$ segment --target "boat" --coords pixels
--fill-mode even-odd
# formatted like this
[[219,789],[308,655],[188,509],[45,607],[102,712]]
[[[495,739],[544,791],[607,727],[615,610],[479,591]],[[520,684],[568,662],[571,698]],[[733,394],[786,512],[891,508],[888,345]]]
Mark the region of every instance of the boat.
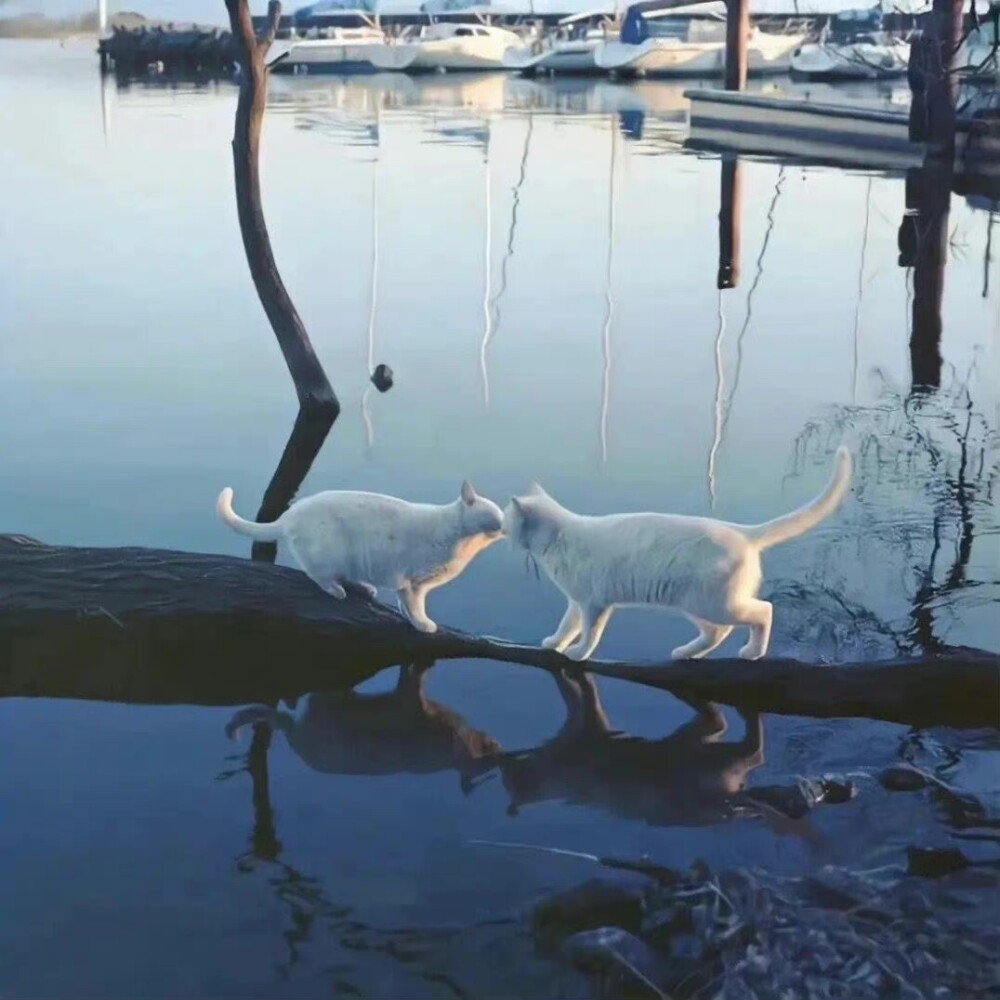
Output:
[[365,56],[375,69],[410,72],[500,70],[507,68],[504,61],[505,57],[525,48],[522,38],[512,31],[485,23],[433,22],[410,27],[396,40],[388,40],[380,45],[372,45],[366,49]]
[[365,54],[371,46],[385,44],[385,33],[373,23],[366,23],[356,27],[334,27],[315,30],[310,37],[288,39],[281,46],[282,52],[271,57],[269,63],[275,72],[307,73],[322,72],[343,74],[375,72],[375,68]]
[[844,79],[861,80],[886,79],[903,76],[907,73],[910,49],[908,40],[882,31],[882,15],[878,7],[862,11],[844,11],[834,15],[816,42],[803,45],[791,55],[791,70],[793,75],[810,79]]
[[[658,8],[648,3],[634,4],[626,10],[619,41],[608,41],[597,46],[593,57],[598,68],[621,75],[674,77],[717,76],[724,72],[726,20],[724,2],[668,8]],[[755,75],[787,72],[792,52],[801,46],[807,36],[797,32],[782,34],[765,32],[754,26],[748,41],[748,73]]]
[[1000,59],[994,36],[993,24],[986,22],[980,27],[976,27],[967,34],[956,55],[955,62],[959,76],[963,81],[995,84],[1000,83]]
[[613,18],[607,14],[586,12],[565,17],[558,22],[555,31],[526,49],[508,51],[504,66],[526,75],[545,74],[591,74],[601,72],[594,59],[594,54],[598,46],[608,40],[610,32],[618,33]]

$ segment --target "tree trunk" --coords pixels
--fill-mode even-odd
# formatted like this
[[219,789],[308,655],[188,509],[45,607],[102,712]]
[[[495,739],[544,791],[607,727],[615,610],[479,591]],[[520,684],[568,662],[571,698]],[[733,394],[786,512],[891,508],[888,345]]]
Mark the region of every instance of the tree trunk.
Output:
[[[356,596],[335,601],[296,570],[221,556],[136,548],[110,549],[53,547],[15,536],[0,536],[0,696],[46,696],[135,702],[234,705],[292,699],[312,691],[351,687],[388,665],[460,658],[484,658],[554,670],[583,670],[557,652],[442,629],[435,634],[420,633],[391,608]],[[951,649],[934,658],[833,665],[775,658],[751,662],[728,658],[646,665],[592,660],[586,672],[668,690],[686,699],[718,701],[752,711],[819,717],[866,717],[913,725],[997,726],[1000,701],[1000,656],[973,650]]]
[[268,71],[264,61],[278,24],[281,6],[276,0],[269,2],[267,29],[259,40],[254,33],[247,0],[225,0],[240,65],[241,79],[232,147],[239,223],[250,271],[261,302],[273,329],[296,388],[301,410],[326,412],[334,420],[340,410],[339,403],[318,359],[302,322],[289,296],[276,266],[262,209],[259,167],[260,136],[267,95]]

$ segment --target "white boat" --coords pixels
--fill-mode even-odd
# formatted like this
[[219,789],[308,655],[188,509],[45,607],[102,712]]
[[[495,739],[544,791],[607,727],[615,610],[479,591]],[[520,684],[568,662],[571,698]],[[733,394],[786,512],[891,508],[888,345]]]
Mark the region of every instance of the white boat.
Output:
[[[726,26],[723,4],[704,4],[697,8],[684,7],[651,11],[636,9],[645,4],[631,6],[626,13],[619,41],[610,41],[598,45],[593,56],[599,69],[623,75],[681,77],[721,75],[724,71]],[[748,72],[755,75],[785,72],[789,69],[791,54],[806,39],[803,33],[774,34],[753,27],[748,43]]]
[[597,47],[612,36],[617,36],[617,27],[610,15],[587,12],[569,16],[560,20],[554,32],[535,42],[530,48],[519,50],[509,50],[504,66],[526,75],[539,74],[589,74],[601,72],[593,57]]
[[969,32],[956,55],[955,64],[962,79],[978,82],[993,83],[1000,82],[1000,57],[994,43],[992,25],[985,25]]
[[511,31],[488,24],[436,22],[406,30],[399,39],[368,47],[365,56],[375,69],[412,72],[443,71],[497,70],[507,68],[504,61],[505,55],[523,49],[524,44],[520,36]]
[[372,23],[354,27],[334,27],[315,33],[312,37],[292,38],[281,44],[282,52],[271,57],[270,64],[275,71],[299,73],[321,72],[346,74],[375,72],[375,68],[365,54],[372,45],[385,45],[385,33]]
[[549,74],[588,74],[600,72],[594,57],[597,47],[605,41],[604,33],[598,29],[579,39],[553,39],[542,44],[538,51],[530,50],[516,51],[510,49],[504,63],[505,67],[528,75],[536,73]]
[[910,47],[908,43],[898,39],[873,37],[844,43],[826,42],[807,44],[795,50],[791,58],[791,70],[794,75],[814,79],[853,79],[862,80],[885,79],[903,76],[907,73]]
[[908,40],[882,32],[882,14],[879,8],[875,7],[866,10],[842,11],[833,16],[816,42],[804,45],[792,54],[791,69],[794,75],[815,79],[851,79],[864,80],[893,78],[906,75],[909,59]]

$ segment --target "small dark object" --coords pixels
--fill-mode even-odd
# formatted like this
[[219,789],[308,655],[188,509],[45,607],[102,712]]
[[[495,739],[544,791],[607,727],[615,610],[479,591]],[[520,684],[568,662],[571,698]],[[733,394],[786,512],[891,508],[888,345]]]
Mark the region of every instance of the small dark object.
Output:
[[907,873],[911,875],[928,878],[938,878],[967,868],[971,862],[959,849],[949,848],[923,848],[911,846],[907,848],[907,856],[908,862]]
[[909,765],[894,765],[885,768],[877,775],[877,779],[882,786],[890,791],[915,791],[925,788],[929,783],[928,777],[920,770]]
[[857,786],[852,781],[840,775],[827,774],[819,780],[823,795],[823,802],[827,804],[842,804],[850,801],[857,796],[858,792]]
[[370,377],[372,384],[382,393],[387,391],[394,385],[394,376],[391,367],[383,363],[379,363],[375,368]]
[[616,927],[635,933],[641,926],[645,908],[643,895],[639,890],[606,880],[593,879],[541,901],[535,908],[532,919],[535,933],[548,938],[563,938],[580,932],[599,928]]

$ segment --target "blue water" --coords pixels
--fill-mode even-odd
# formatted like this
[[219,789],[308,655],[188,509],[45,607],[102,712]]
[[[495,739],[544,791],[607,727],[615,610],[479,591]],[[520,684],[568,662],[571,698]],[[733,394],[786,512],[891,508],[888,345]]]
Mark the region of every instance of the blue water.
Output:
[[[364,488],[442,503],[456,497],[463,477],[498,503],[536,479],[570,508],[593,513],[654,508],[756,522],[795,507],[821,488],[841,439],[859,455],[854,495],[823,528],[767,555],[765,591],[776,601],[773,652],[813,659],[855,659],[920,651],[919,619],[938,641],[998,650],[996,508],[1000,272],[986,250],[994,217],[955,195],[950,212],[940,390],[913,392],[908,346],[914,274],[898,264],[897,232],[905,207],[903,176],[744,160],[740,282],[734,290],[716,291],[720,161],[685,150],[683,92],[669,85],[551,84],[496,77],[373,78],[351,81],[274,78],[262,151],[263,200],[277,263],[344,408],[301,489]],[[550,995],[554,972],[531,955],[513,922],[542,892],[594,874],[586,862],[469,843],[510,840],[594,853],[802,869],[830,860],[883,862],[914,829],[939,840],[926,801],[886,797],[872,786],[851,805],[816,811],[804,824],[712,819],[686,807],[688,786],[715,781],[709,754],[664,741],[692,712],[665,693],[602,682],[599,695],[612,728],[646,739],[619,782],[600,768],[601,742],[573,775],[555,770],[532,792],[515,795],[495,771],[464,784],[450,741],[423,741],[397,719],[317,695],[284,707],[266,756],[273,831],[262,833],[245,762],[251,728],[227,739],[233,708],[163,707],[58,699],[0,698],[0,885],[0,996],[108,996],[453,995],[444,979],[485,995]],[[237,93],[230,85],[102,86],[89,47],[10,42],[0,49],[0,186],[6,192],[0,248],[0,419],[3,429],[0,529],[66,545],[141,545],[248,556],[249,546],[214,518],[214,496],[230,484],[243,515],[253,516],[295,419],[296,397],[250,280],[236,219],[229,146]],[[509,750],[530,750],[555,737],[567,715],[552,678],[527,668],[462,660],[433,668],[425,693]],[[428,601],[438,622],[530,642],[549,634],[561,614],[560,597],[502,543]],[[763,762],[746,777],[751,785],[787,782],[802,774],[875,768],[913,748],[904,727],[869,722],[765,717]],[[692,634],[682,618],[618,611],[600,649],[608,657],[659,659]],[[995,797],[996,753],[961,735],[932,733],[918,752],[986,798]],[[367,393],[369,360],[391,364],[397,383],[388,394]],[[972,515],[972,545],[963,561],[961,496]],[[362,693],[392,691],[394,670],[365,682]],[[321,741],[318,752],[292,749],[302,731]],[[743,720],[727,710],[730,743],[743,738]]]

